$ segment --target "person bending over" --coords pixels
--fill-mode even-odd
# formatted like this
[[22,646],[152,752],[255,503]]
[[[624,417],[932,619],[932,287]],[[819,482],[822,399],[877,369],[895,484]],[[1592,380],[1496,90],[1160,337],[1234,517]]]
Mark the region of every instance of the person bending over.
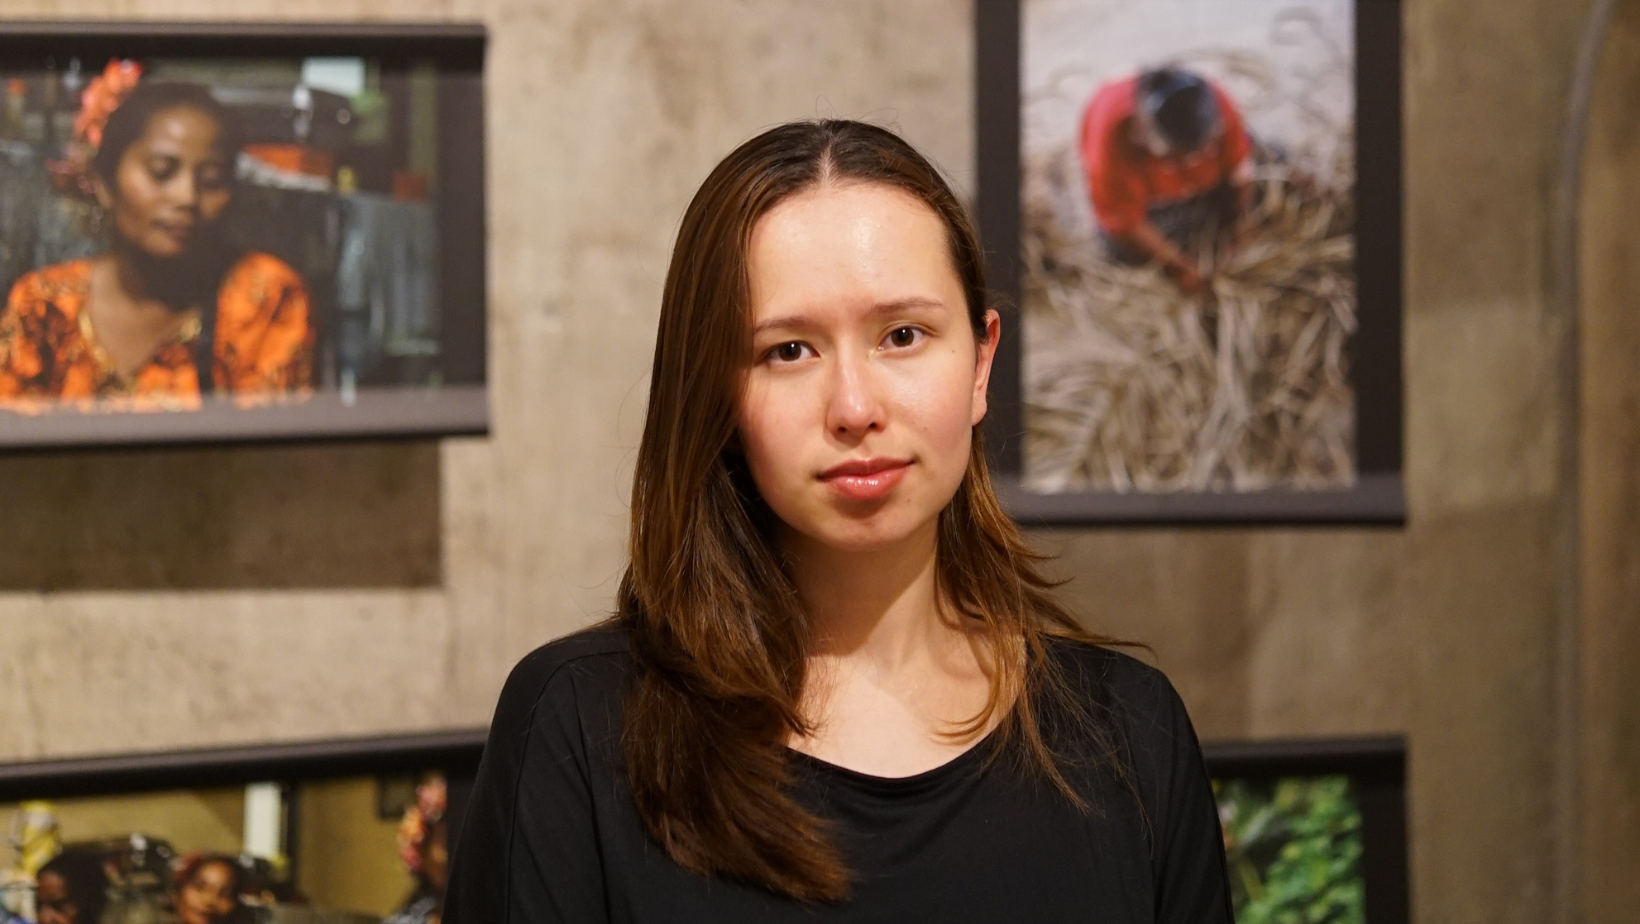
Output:
[[1223,88],[1199,75],[1173,66],[1148,70],[1104,85],[1093,95],[1083,114],[1080,148],[1094,214],[1110,255],[1120,263],[1158,263],[1186,292],[1199,292],[1207,281],[1189,253],[1199,241],[1210,245],[1233,233],[1250,204],[1253,147],[1238,108]]

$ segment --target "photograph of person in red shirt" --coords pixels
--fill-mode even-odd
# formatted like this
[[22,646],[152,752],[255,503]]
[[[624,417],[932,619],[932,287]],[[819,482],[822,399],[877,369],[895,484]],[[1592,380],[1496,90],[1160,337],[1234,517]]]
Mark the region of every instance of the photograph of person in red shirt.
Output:
[[1191,252],[1232,236],[1250,202],[1253,146],[1239,110],[1227,92],[1216,83],[1188,70],[1170,66],[1150,69],[1106,83],[1094,93],[1084,112],[1079,145],[1095,218],[1110,255],[1117,262],[1136,264],[1158,263],[1188,293],[1203,291],[1207,280]]
[[1176,494],[1354,490],[1357,481],[1355,352],[1356,311],[1356,0],[1032,0],[1021,4],[1019,89],[1023,451],[1021,483],[1034,494]]

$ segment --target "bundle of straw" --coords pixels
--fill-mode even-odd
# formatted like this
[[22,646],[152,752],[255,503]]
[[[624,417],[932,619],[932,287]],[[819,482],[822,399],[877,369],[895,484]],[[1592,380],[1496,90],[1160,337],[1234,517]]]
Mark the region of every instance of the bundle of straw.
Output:
[[[1120,492],[1249,491],[1274,488],[1330,489],[1354,483],[1354,399],[1345,347],[1357,323],[1351,190],[1330,187],[1315,179],[1317,173],[1263,157],[1257,167],[1258,203],[1249,215],[1240,244],[1232,253],[1208,243],[1198,255],[1213,272],[1209,293],[1189,296],[1156,268],[1113,264],[1082,221],[1067,220],[1066,209],[1086,208],[1076,176],[1077,156],[1068,148],[1028,160],[1024,194],[1026,487],[1036,491],[1099,490]],[[1352,176],[1352,164],[1340,163],[1331,176]]]

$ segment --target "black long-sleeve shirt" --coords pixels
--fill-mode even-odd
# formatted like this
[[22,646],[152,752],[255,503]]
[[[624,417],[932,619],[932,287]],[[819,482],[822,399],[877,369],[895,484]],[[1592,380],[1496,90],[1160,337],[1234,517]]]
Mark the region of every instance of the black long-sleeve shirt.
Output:
[[1091,810],[1080,810],[1055,789],[1006,760],[987,760],[989,739],[940,767],[906,778],[882,778],[854,772],[794,751],[794,797],[828,821],[855,879],[849,900],[833,905],[805,905],[749,885],[701,876],[678,867],[646,833],[619,769],[622,703],[632,666],[623,632],[608,626],[578,633],[537,649],[517,666],[503,690],[454,857],[444,924],[555,924],[559,922],[941,922],[1096,922],[1104,924],[1232,924],[1229,891],[1217,812],[1200,749],[1182,703],[1162,673],[1124,654],[1085,644],[1055,641],[1051,650],[1096,715],[1112,725],[1129,783],[1097,763],[1071,764],[1072,784],[1089,798]]

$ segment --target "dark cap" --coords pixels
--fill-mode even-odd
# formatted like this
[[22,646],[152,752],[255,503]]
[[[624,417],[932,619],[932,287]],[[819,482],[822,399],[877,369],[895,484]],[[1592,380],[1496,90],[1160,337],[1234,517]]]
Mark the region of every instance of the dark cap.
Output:
[[1145,113],[1163,139],[1173,151],[1184,153],[1198,151],[1211,140],[1218,128],[1222,117],[1216,95],[1203,77],[1188,71],[1171,67],[1142,71],[1138,83],[1138,108]]

